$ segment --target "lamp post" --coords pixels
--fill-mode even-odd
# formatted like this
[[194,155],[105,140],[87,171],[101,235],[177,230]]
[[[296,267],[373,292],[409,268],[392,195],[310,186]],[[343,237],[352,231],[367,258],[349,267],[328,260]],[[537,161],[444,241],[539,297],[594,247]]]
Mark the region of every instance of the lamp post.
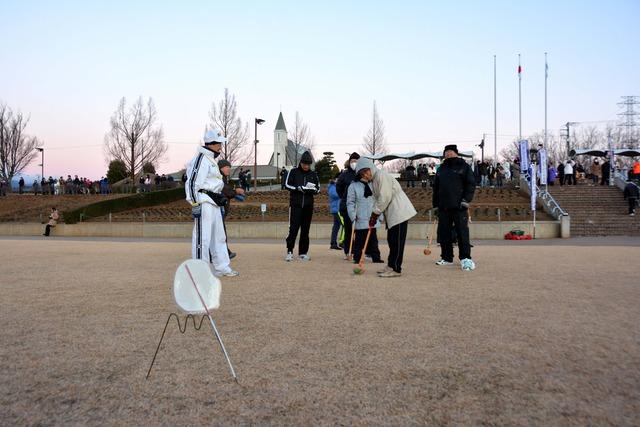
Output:
[[36,147],[35,149],[41,153],[41,165],[40,163],[41,169],[41,178],[44,179],[44,148],[42,147]]
[[266,121],[265,120],[257,118],[255,118],[254,123],[254,187],[256,192],[257,190],[257,145],[258,141],[257,136],[257,126],[262,124]]
[[570,148],[570,126],[576,125],[580,123],[578,122],[568,122],[565,124],[567,132],[566,139],[567,152],[567,156],[570,156],[571,149]]
[[538,153],[538,149],[532,147],[529,151],[531,170],[531,205],[533,220],[533,238],[536,239],[536,210],[537,188],[537,173]]

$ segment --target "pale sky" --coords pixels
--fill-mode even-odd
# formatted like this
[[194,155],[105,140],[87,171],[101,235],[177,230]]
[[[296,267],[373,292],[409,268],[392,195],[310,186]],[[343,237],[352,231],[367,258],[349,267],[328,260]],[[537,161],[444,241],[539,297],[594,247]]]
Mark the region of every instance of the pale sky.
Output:
[[[280,108],[289,126],[298,110],[316,139],[316,154],[333,150],[341,164],[345,152],[359,150],[371,121],[372,104],[375,99],[385,126],[389,151],[438,151],[447,143],[457,143],[461,150],[476,149],[483,133],[493,134],[493,54],[497,55],[498,151],[518,134],[518,106],[517,53],[522,54],[523,136],[544,128],[544,51],[549,53],[548,129],[555,134],[565,122],[615,120],[621,95],[640,95],[640,1],[460,1],[454,2],[398,1],[376,4],[369,1],[270,1],[215,2],[211,1],[122,1],[100,2],[70,1],[0,1],[0,101],[31,116],[28,132],[45,141],[45,175],[76,174],[96,179],[107,172],[102,142],[120,98],[153,97],[169,148],[167,159],[157,168],[162,174],[179,170],[192,156],[201,138],[212,102],[221,98],[225,87],[236,95],[241,117],[252,124],[255,116],[268,121],[259,128],[259,163],[266,163],[272,152],[273,131]],[[35,161],[25,172],[40,173]],[[488,137],[488,154],[493,154],[493,141]]]

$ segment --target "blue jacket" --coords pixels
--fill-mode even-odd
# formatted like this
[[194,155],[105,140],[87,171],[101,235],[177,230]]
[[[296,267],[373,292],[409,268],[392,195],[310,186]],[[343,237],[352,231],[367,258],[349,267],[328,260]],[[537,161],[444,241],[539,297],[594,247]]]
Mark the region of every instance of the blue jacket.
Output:
[[340,198],[337,192],[335,183],[330,183],[327,188],[328,192],[329,200],[330,213],[335,214],[333,213],[338,213],[339,209],[340,202]]

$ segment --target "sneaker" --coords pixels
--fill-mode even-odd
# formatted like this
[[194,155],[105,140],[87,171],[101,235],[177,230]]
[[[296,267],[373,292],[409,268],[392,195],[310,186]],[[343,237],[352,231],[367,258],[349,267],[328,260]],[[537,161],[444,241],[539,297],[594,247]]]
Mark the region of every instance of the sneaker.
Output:
[[337,245],[334,245],[330,246],[330,249],[335,250],[342,250],[342,247],[341,247]]
[[229,259],[231,259],[235,258],[237,254],[235,252],[229,251],[228,254]]
[[386,266],[381,270],[377,271],[377,273],[378,275],[384,273],[388,272],[389,271],[393,269],[387,265],[388,266]]
[[632,216],[635,216],[635,213],[631,213],[628,215]]
[[293,256],[292,252],[288,252],[285,258],[285,262],[286,261],[288,262],[293,261]]
[[461,260],[461,267],[463,271],[471,271],[475,269],[475,264],[473,260],[468,258],[466,259]]
[[219,273],[213,274],[217,277],[234,277],[239,275],[239,272],[238,272],[234,270],[230,270],[230,271],[223,273]]
[[381,259],[375,259],[377,260],[373,260],[372,263],[385,263],[385,261]]
[[349,261],[351,260],[350,256],[345,254],[343,258],[343,260]]
[[299,260],[304,261],[310,261],[310,257],[306,254],[302,254],[298,256]]
[[385,278],[401,277],[401,273],[397,272],[390,268],[386,271],[378,274],[378,277]]
[[441,259],[435,263],[436,265],[443,266],[453,265],[453,262],[447,261],[443,259]]

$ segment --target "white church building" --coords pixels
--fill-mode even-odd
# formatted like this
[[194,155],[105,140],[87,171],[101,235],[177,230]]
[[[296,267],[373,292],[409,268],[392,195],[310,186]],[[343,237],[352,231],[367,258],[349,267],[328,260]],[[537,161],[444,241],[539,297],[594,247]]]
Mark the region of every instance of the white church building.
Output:
[[[303,153],[307,151],[307,147],[301,145],[296,146],[295,142],[288,138],[288,134],[282,113],[280,111],[274,131],[274,141],[273,152],[267,165],[257,165],[257,180],[264,180],[274,179],[279,180],[280,171],[283,165],[288,170],[297,166]],[[254,173],[253,165],[246,165],[244,166],[234,167],[231,173],[233,179],[237,178],[240,168],[245,170],[249,169],[252,174]]]
[[307,147],[301,145],[297,146],[294,141],[288,139],[288,133],[283,119],[282,112],[280,112],[274,131],[274,151],[268,164],[279,169],[284,166],[288,169],[297,166],[302,155],[307,149]]

